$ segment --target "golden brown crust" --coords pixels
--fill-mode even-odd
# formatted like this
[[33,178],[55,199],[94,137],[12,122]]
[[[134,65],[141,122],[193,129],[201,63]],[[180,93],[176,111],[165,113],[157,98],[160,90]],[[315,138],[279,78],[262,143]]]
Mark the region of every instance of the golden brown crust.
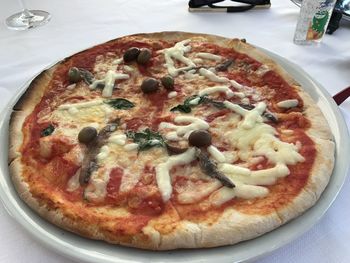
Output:
[[[304,113],[311,122],[311,127],[308,132],[315,142],[317,153],[316,160],[305,188],[285,207],[264,215],[250,215],[239,212],[233,209],[227,209],[214,224],[204,222],[196,223],[180,219],[179,215],[173,208],[165,217],[152,220],[144,227],[140,233],[136,234],[130,239],[123,239],[102,231],[101,225],[94,223],[82,225],[82,221],[76,220],[66,216],[65,212],[58,208],[54,209],[48,205],[44,205],[31,194],[28,184],[22,178],[23,168],[21,161],[20,147],[23,141],[22,126],[26,117],[31,113],[35,106],[40,100],[51,78],[56,66],[42,73],[31,83],[26,92],[14,107],[10,123],[10,139],[9,162],[10,171],[13,182],[21,198],[34,210],[51,222],[63,228],[89,238],[105,240],[111,243],[156,250],[164,250],[180,248],[212,247],[231,244],[256,237],[274,229],[299,215],[315,203],[328,183],[334,163],[334,145],[329,127],[321,112],[309,95],[305,93],[294,79],[270,58],[258,49],[237,39],[229,39],[217,36],[182,32],[162,32],[147,34],[138,34],[124,37],[125,40],[142,39],[147,39],[171,41],[178,41],[189,38],[202,39],[220,46],[232,48],[246,54],[264,64],[282,76],[292,86],[297,90],[304,103]],[[170,220],[166,216],[179,219],[174,222],[174,230],[166,234],[158,230],[156,225]],[[61,200],[53,200],[57,203]]]
[[20,98],[13,107],[13,111],[11,115],[10,121],[9,142],[9,164],[15,158],[20,158],[20,154],[19,149],[23,142],[23,138],[22,127],[26,117],[32,112],[34,108],[41,99],[51,79],[52,73],[55,70],[56,66],[53,66],[50,70],[46,70],[41,73],[33,80]]

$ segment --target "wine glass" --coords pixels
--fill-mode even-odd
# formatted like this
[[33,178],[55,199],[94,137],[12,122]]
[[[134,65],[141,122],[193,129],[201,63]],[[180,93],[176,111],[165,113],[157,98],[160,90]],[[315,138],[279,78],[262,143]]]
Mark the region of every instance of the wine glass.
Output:
[[51,19],[51,15],[48,12],[40,10],[28,10],[26,6],[23,1],[24,0],[18,0],[20,5],[21,5],[22,10],[23,11],[12,15],[6,19],[6,24],[9,29],[18,30],[24,30],[34,28],[45,24]]

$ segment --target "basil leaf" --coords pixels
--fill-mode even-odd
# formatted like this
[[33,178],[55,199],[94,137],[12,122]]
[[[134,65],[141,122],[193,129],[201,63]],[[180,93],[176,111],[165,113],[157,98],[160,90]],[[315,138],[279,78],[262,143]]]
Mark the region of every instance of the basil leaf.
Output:
[[121,98],[117,98],[113,99],[105,100],[104,103],[105,103],[112,107],[116,109],[129,109],[134,107],[135,106],[134,103],[131,102],[125,99]]
[[[190,104],[191,101],[197,98],[201,98],[201,97],[197,95],[193,95],[185,100],[183,104],[180,104],[170,109],[170,111],[178,111],[186,113],[190,113],[192,107],[196,106],[196,104]],[[198,103],[199,105],[200,101],[200,99]]]
[[157,132],[153,131],[148,128],[144,130],[139,132],[132,131],[128,131],[126,132],[126,136],[134,141],[135,144],[136,142],[139,146],[138,145],[138,150],[141,151],[147,150],[153,147],[161,147],[165,146],[165,143],[163,137]]
[[[178,111],[186,113],[190,113],[193,107],[194,107],[200,104],[211,104],[215,107],[221,109],[225,108],[225,106],[223,102],[214,100],[209,98],[205,95],[202,96],[194,95],[185,100],[183,104],[180,104],[175,107],[174,107],[169,111]],[[192,100],[196,99],[199,98],[198,102],[196,104],[192,104],[190,103]]]
[[50,124],[49,126],[42,130],[40,134],[42,136],[40,137],[45,137],[51,135],[54,131],[55,130],[54,126]]
[[179,105],[177,106],[172,108],[170,111],[178,111],[186,113],[190,113],[191,111],[191,107],[187,105]]
[[94,79],[95,79],[93,74],[89,71],[85,69],[81,68],[79,68],[79,71],[81,76],[86,83],[87,84],[89,85],[93,83]]

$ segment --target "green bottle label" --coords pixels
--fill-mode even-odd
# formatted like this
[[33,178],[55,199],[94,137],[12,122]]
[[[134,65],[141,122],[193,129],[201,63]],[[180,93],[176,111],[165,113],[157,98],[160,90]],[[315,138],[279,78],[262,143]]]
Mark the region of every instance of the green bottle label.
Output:
[[319,33],[323,33],[325,29],[325,27],[329,17],[329,12],[325,10],[321,11],[318,11],[313,18],[312,25],[312,29],[317,32]]

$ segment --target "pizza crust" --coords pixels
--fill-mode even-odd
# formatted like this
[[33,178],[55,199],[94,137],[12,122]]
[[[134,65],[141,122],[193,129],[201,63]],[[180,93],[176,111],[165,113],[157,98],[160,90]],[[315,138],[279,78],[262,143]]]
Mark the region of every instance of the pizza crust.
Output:
[[311,98],[287,72],[261,51],[252,46],[237,39],[229,39],[217,36],[179,32],[163,32],[148,34],[140,34],[124,37],[129,40],[138,39],[147,39],[171,41],[178,41],[189,38],[202,39],[220,46],[233,48],[240,52],[244,53],[261,62],[277,72],[292,86],[296,88],[304,103],[304,113],[311,122],[311,128],[306,132],[314,140],[317,151],[317,157],[308,181],[304,189],[286,206],[271,213],[263,215],[251,215],[239,212],[230,208],[223,213],[215,223],[211,224],[205,222],[198,223],[182,220],[176,210],[169,208],[174,230],[166,233],[157,230],[157,225],[162,224],[163,219],[166,225],[168,218],[158,218],[150,221],[148,225],[139,233],[129,238],[119,238],[104,231],[102,226],[98,223],[84,224],[84,221],[78,218],[73,219],[69,217],[58,206],[54,209],[42,203],[31,194],[28,184],[23,180],[22,175],[24,167],[21,163],[20,147],[25,139],[21,128],[26,118],[32,111],[43,95],[54,71],[59,64],[41,73],[31,84],[25,93],[13,108],[10,123],[9,167],[12,180],[21,198],[34,210],[47,220],[67,230],[89,238],[108,241],[112,243],[153,250],[167,250],[179,248],[189,248],[212,247],[233,244],[259,236],[274,229],[301,214],[315,203],[328,183],[334,163],[334,144],[332,140],[332,134],[327,123],[320,110]]

